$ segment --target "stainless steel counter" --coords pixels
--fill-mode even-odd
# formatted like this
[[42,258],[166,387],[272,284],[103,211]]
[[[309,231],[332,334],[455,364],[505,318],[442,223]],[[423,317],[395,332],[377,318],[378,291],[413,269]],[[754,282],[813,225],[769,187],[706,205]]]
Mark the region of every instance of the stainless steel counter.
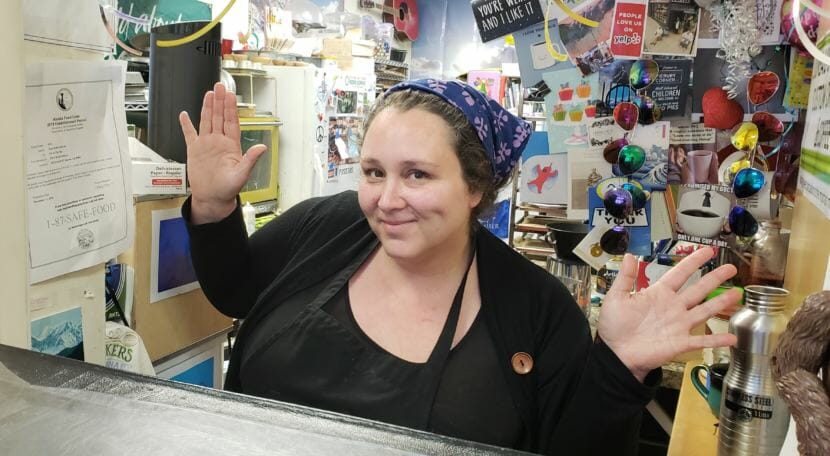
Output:
[[196,455],[201,456],[224,455],[412,455],[416,454],[477,455],[517,455],[526,454],[319,410],[126,373],[76,361],[0,345],[0,454],[5,456],[56,455]]

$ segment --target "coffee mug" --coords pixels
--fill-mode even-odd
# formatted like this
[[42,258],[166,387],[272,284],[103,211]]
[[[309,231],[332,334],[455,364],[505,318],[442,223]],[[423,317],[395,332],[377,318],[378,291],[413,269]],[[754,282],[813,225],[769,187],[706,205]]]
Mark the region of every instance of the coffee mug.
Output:
[[691,236],[697,236],[705,238],[711,238],[719,235],[723,227],[725,217],[710,210],[694,208],[690,208],[682,210],[677,213],[677,220],[684,233]]
[[694,182],[698,184],[705,183],[709,183],[709,178],[710,168],[713,152],[709,150],[693,150],[688,153],[687,158],[693,178]]
[[[728,363],[717,363],[710,366],[704,365],[700,365],[694,366],[691,370],[691,380],[693,385],[701,395],[707,402],[711,412],[715,417],[719,417],[721,399],[723,384],[723,380],[727,372],[729,365]],[[698,373],[702,370],[707,371],[706,380],[706,385],[701,384]]]

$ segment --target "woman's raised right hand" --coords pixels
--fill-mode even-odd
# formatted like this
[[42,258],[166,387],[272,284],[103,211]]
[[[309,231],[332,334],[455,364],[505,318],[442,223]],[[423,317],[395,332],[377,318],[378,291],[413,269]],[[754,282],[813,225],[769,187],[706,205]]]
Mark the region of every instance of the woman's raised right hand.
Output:
[[179,118],[187,147],[187,175],[191,191],[191,223],[198,224],[215,222],[223,219],[234,211],[238,194],[248,179],[257,159],[266,151],[266,146],[261,144],[252,146],[243,156],[240,141],[240,129],[235,96],[232,92],[227,92],[223,84],[217,83],[212,91],[207,92],[204,97],[199,128],[197,132],[187,113],[181,111]]

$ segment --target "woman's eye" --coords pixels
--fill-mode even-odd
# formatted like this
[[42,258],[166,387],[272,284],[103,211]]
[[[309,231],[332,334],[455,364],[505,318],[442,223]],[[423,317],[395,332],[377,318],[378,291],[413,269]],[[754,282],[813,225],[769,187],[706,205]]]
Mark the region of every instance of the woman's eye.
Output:
[[412,170],[409,175],[413,178],[417,180],[419,180],[424,179],[428,177],[428,174],[422,171],[418,170]]
[[367,169],[363,170],[363,174],[368,178],[373,178],[375,179],[384,177],[383,176],[383,172],[378,169],[374,168],[370,168],[372,169]]

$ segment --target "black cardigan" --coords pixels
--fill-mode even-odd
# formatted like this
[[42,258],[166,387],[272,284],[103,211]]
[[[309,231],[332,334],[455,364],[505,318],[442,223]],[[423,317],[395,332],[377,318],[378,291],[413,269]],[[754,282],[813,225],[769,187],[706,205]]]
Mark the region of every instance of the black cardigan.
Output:
[[[525,433],[518,449],[549,454],[636,454],[639,426],[643,408],[653,396],[660,378],[660,369],[653,371],[642,385],[602,341],[592,341],[588,324],[566,289],[552,276],[517,253],[480,226],[476,247],[482,312],[499,354],[513,401],[525,425]],[[362,261],[379,245],[358,205],[356,193],[349,191],[331,197],[315,198],[300,203],[256,232],[249,240],[245,232],[240,208],[221,222],[199,225],[190,224],[190,198],[181,210],[188,224],[193,262],[200,284],[213,305],[224,314],[245,320],[238,334],[227,374],[225,389],[242,393],[239,377],[240,356],[249,333],[272,310],[292,294],[334,279],[348,266]],[[529,375],[519,375],[512,369],[511,356],[519,351],[529,353],[535,362]]]

